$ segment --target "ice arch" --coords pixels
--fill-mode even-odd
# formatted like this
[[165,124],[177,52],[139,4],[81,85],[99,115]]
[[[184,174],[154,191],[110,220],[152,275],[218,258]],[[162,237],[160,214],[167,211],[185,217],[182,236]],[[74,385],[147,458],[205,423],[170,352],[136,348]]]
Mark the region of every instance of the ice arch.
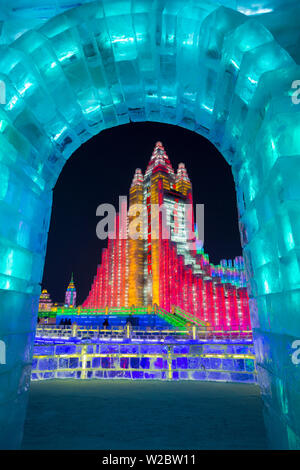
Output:
[[[235,181],[240,218],[240,229],[247,269],[260,384],[265,406],[265,418],[272,446],[279,448],[300,448],[300,371],[291,361],[293,341],[300,338],[299,308],[300,304],[299,244],[300,240],[299,180],[300,168],[300,108],[292,101],[292,83],[300,78],[300,70],[294,59],[297,52],[275,17],[264,22],[220,5],[213,1],[128,0],[124,1],[104,0],[85,4],[54,17],[35,30],[28,31],[11,44],[2,46],[0,57],[1,80],[5,83],[6,101],[0,108],[0,338],[6,345],[6,364],[0,366],[0,448],[16,448],[20,443],[30,379],[30,369],[38,300],[46,247],[52,198],[52,189],[65,162],[78,146],[105,128],[133,121],[159,121],[187,127],[207,137],[217,146],[231,165]],[[274,23],[273,35],[269,30]]]

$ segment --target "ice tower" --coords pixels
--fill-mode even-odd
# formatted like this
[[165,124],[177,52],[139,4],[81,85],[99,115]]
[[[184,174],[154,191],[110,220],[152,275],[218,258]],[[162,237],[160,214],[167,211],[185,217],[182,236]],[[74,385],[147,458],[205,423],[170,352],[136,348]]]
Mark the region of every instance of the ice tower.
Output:
[[71,278],[71,279],[65,294],[65,301],[64,305],[67,307],[76,307],[76,290],[73,277],[73,272]]
[[[258,378],[264,402],[264,411],[271,447],[300,449],[300,369],[293,359],[300,332],[299,312],[300,304],[300,112],[299,99],[300,59],[299,36],[300,9],[299,0],[143,0],[113,1],[11,0],[0,5],[0,254],[0,340],[6,344],[6,364],[0,364],[0,448],[14,448],[20,445],[29,387],[32,350],[52,202],[52,190],[66,161],[79,146],[104,129],[134,121],[156,121],[185,127],[206,137],[217,147],[231,166],[236,186],[240,230],[246,269],[251,316],[257,359]],[[128,295],[141,300],[143,287],[132,283]],[[158,294],[154,247],[152,269],[154,301]],[[138,189],[135,198],[142,198],[143,194]],[[141,269],[138,265],[137,275],[140,280]]]

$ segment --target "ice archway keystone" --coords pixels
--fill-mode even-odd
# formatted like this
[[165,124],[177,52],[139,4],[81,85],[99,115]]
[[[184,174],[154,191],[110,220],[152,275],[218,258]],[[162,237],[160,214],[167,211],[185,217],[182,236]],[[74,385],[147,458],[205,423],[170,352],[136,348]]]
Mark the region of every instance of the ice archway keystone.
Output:
[[0,109],[0,338],[6,344],[6,364],[0,366],[0,448],[14,448],[20,445],[29,386],[33,343],[52,201],[52,189],[67,159],[83,143],[103,129],[132,121],[158,121],[186,127],[205,136],[218,147],[231,166],[235,181],[240,220],[240,230],[246,264],[260,385],[264,401],[265,419],[272,447],[281,448],[300,448],[300,369],[292,361],[292,342],[300,338],[300,275],[299,256],[300,234],[300,156],[300,107],[292,102],[292,83],[300,77],[300,69],[290,54],[282,47],[262,21],[209,1],[119,1],[107,0],[88,3],[55,16],[35,30],[29,30],[0,50],[0,78],[5,83],[6,101]]

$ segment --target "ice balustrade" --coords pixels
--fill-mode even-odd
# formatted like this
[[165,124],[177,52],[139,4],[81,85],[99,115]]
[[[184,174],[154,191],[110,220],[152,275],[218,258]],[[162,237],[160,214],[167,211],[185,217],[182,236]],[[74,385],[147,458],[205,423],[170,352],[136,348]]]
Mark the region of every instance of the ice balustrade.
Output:
[[62,379],[66,378],[81,379],[119,379],[172,380],[194,380],[236,382],[250,383],[256,382],[257,377],[252,344],[193,344],[145,343],[141,344],[121,343],[77,344],[56,344],[46,343],[36,345],[34,350],[32,374],[32,380]]

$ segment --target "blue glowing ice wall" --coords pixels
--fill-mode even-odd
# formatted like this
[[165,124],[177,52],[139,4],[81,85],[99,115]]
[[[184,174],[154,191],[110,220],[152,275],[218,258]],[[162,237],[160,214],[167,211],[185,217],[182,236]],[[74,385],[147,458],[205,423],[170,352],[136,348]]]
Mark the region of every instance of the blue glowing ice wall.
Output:
[[186,127],[205,136],[217,146],[231,165],[235,180],[240,218],[240,229],[246,263],[257,359],[258,377],[264,400],[266,421],[272,447],[300,448],[300,368],[292,360],[292,342],[300,337],[300,273],[299,269],[300,219],[299,201],[300,197],[300,107],[292,83],[300,79],[299,51],[297,47],[299,8],[294,1],[250,0],[203,1],[199,0],[106,0],[88,3],[67,2],[53,1],[13,1],[2,3],[0,68],[1,74],[0,147],[0,340],[6,344],[6,364],[0,366],[0,448],[15,448],[20,444],[29,385],[34,332],[52,200],[52,189],[65,162],[80,145],[103,129],[132,121],[158,121]]

